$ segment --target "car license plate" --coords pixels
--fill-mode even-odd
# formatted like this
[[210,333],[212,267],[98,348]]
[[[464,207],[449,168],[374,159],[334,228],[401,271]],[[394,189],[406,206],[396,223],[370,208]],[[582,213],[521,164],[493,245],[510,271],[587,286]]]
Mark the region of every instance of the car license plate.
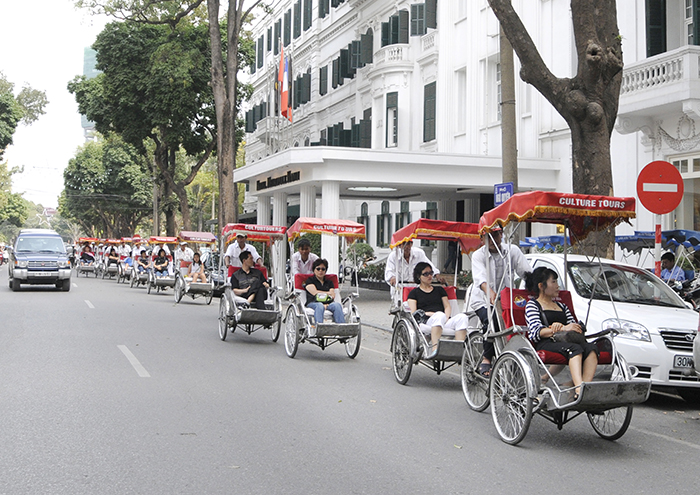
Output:
[[51,277],[56,275],[56,273],[54,272],[31,272],[31,275],[35,277]]
[[693,357],[686,355],[675,355],[673,365],[674,368],[691,368],[692,366]]

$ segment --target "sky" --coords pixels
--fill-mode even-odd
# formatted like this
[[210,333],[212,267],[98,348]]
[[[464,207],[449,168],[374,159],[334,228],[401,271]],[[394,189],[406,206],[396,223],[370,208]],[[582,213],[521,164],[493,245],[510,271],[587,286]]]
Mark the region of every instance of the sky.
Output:
[[45,109],[46,113],[30,126],[19,125],[4,156],[9,168],[22,165],[25,172],[13,176],[13,192],[23,193],[24,198],[46,207],[58,207],[58,197],[63,189],[63,171],[80,146],[85,143],[80,117],[74,97],[67,90],[67,83],[82,72],[84,48],[90,46],[109,19],[90,16],[87,12],[76,10],[72,0],[0,0],[0,69],[9,81],[15,84],[15,94],[26,84],[35,89],[45,91],[49,102]]

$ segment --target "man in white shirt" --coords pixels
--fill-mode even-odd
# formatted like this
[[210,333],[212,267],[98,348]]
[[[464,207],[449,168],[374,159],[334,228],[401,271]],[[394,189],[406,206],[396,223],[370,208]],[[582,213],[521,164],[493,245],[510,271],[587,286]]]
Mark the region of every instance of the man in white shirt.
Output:
[[313,274],[312,264],[318,259],[317,255],[311,252],[311,245],[309,240],[303,237],[298,244],[298,252],[293,253],[291,260],[291,270],[292,276],[299,274]]
[[[431,265],[435,278],[440,272],[428,258],[423,250],[419,248],[414,248],[411,240],[402,245],[401,251],[395,249],[391,252],[386,262],[385,275],[385,282],[394,288],[398,282],[413,284],[413,271],[416,265],[420,262],[425,262]],[[403,258],[402,260],[398,252],[402,253]]]
[[178,249],[176,249],[174,254],[175,268],[180,269],[181,268],[180,263],[182,261],[193,261],[194,253],[192,249],[188,247],[188,243],[185,241],[181,241]]
[[246,251],[250,252],[256,265],[260,264],[262,259],[259,255],[256,249],[252,245],[247,243],[247,235],[243,233],[238,233],[235,241],[229,245],[224,257],[225,266],[242,267],[239,257],[241,252]]
[[[474,287],[471,294],[471,307],[476,313],[482,323],[482,331],[486,332],[488,328],[488,310],[500,296],[495,292],[511,286],[511,278],[506,271],[510,265],[515,273],[521,278],[528,272],[532,272],[532,268],[522,252],[518,247],[502,243],[502,232],[501,228],[496,228],[490,233],[481,237],[484,241],[486,236],[490,234],[488,251],[485,244],[472,255],[472,271]],[[479,370],[482,375],[489,376],[495,352],[493,342],[484,339],[484,355]],[[490,258],[488,271],[487,273],[486,258]],[[497,319],[493,318],[497,325]]]

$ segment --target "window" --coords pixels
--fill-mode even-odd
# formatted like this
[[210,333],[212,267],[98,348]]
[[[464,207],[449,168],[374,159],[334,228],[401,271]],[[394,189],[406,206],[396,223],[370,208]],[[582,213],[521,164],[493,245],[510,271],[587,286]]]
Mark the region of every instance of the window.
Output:
[[410,32],[411,36],[421,36],[426,34],[425,4],[411,4],[411,11]]
[[685,0],[685,19],[684,24],[686,36],[687,44],[692,46],[694,43],[694,22],[693,6],[694,0]]
[[495,82],[496,104],[496,120],[500,122],[502,115],[502,109],[501,105],[502,99],[501,73],[501,66],[498,62],[495,67]]
[[386,148],[398,146],[398,92],[387,93],[387,105],[386,128]]
[[372,134],[371,119],[372,111],[370,107],[363,112],[363,119],[360,120],[360,147],[362,148],[371,149]]
[[361,41],[353,40],[349,46],[350,52],[350,67],[353,71],[356,69],[361,68],[365,65],[362,62]]
[[340,77],[339,78],[340,60],[335,58],[332,62],[332,88],[335,89],[340,85],[343,83],[339,81]]
[[319,94],[322,96],[328,93],[328,65],[319,68]]
[[304,0],[303,9],[303,27],[304,31],[308,30],[311,26],[312,22],[312,0]]
[[282,21],[280,18],[274,25],[274,35],[273,54],[278,55],[280,51],[281,29],[282,25]]
[[389,245],[391,233],[393,232],[391,223],[390,206],[388,201],[383,201],[381,204],[381,214],[377,216],[377,245],[380,247],[385,247]]
[[402,228],[410,223],[411,223],[411,215],[409,209],[409,201],[402,201],[400,204],[400,213],[395,214],[395,229],[397,230]]
[[437,29],[437,0],[426,0],[425,5],[425,18],[426,28]]
[[364,225],[365,226],[365,230],[369,235],[369,220],[368,207],[368,203],[364,202],[361,205],[361,212],[359,217],[357,218],[357,222]]
[[646,26],[647,58],[666,51],[666,9],[665,0],[646,0]]
[[328,14],[330,9],[329,6],[329,0],[319,0],[318,10],[319,12],[319,18],[324,18]]
[[680,205],[671,214],[671,228],[677,229],[700,230],[700,156],[694,155],[669,160],[679,171],[682,176],[684,184],[684,194]]
[[258,68],[262,68],[264,63],[264,35],[263,35],[258,39],[257,46],[257,66]]
[[423,141],[428,142],[436,139],[436,82],[432,82],[424,87],[424,124]]
[[273,29],[271,26],[267,31],[267,50],[268,52],[272,50],[272,41]]
[[381,46],[383,47],[388,45],[401,43],[405,44],[409,42],[409,26],[410,22],[409,17],[409,12],[406,10],[402,10],[390,17],[388,22],[382,23],[382,41]]

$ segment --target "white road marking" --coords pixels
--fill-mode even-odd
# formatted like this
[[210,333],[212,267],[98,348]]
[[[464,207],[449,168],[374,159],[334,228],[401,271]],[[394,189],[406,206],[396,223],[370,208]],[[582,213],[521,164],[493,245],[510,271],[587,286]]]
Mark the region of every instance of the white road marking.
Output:
[[85,300],[85,302],[90,309],[95,309],[94,305],[88,300]]
[[150,377],[150,375],[137,359],[125,345],[119,345],[117,346],[129,361],[136,371],[140,377]]
[[644,429],[632,426],[629,426],[629,429],[652,436],[683,445],[692,448],[700,450],[700,445],[699,445],[679,439],[673,437],[658,433],[649,431]]
[[643,183],[643,191],[648,192],[673,192],[673,193],[677,192],[678,188],[677,184],[663,183]]
[[79,286],[75,283],[72,283],[73,287],[77,287]]

